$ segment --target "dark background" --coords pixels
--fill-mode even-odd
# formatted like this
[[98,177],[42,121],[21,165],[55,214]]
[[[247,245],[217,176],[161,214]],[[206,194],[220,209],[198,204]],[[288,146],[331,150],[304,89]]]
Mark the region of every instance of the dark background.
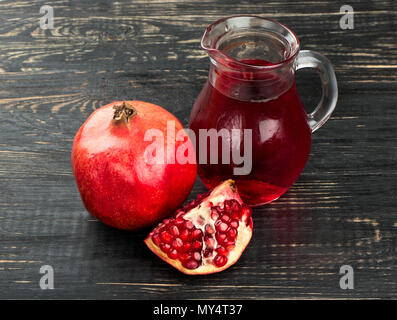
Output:
[[[397,79],[397,1],[228,1],[90,1],[8,1],[0,1],[0,298],[107,298],[169,299],[196,298],[397,298],[397,199],[397,120],[396,100]],[[235,14],[256,14],[277,19],[295,31],[304,49],[313,49],[326,55],[334,64],[339,86],[339,100],[333,116],[313,137],[312,149],[308,164],[297,182],[281,199],[254,211],[254,237],[237,264],[224,272],[203,277],[185,276],[158,259],[142,244],[147,232],[134,233],[114,230],[93,219],[83,208],[70,166],[70,153],[74,134],[93,110],[114,100],[139,99],[159,104],[173,113],[186,125],[190,109],[207,76],[209,60],[200,48],[200,39],[206,26],[219,18]],[[319,80],[314,72],[304,70],[297,73],[298,88],[308,111],[313,109],[321,94]],[[339,286],[339,268],[346,263],[354,267],[355,274],[355,290],[342,290]],[[46,264],[53,266],[55,273],[55,290],[41,290],[39,268]],[[45,4],[54,6],[55,30],[40,30],[40,7]],[[345,4],[354,6],[354,30],[340,30],[340,7]],[[190,198],[205,190],[198,180]]]

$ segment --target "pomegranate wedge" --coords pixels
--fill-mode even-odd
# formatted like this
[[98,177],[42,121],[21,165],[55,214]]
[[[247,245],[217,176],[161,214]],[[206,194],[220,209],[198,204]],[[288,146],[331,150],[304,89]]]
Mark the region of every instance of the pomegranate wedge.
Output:
[[236,263],[251,239],[253,229],[251,216],[252,212],[251,208],[243,203],[232,180],[227,180],[210,191],[199,196],[181,209],[177,210],[173,217],[163,220],[148,236],[145,240],[146,245],[159,257],[177,269],[186,274],[196,275],[216,273],[226,269]]

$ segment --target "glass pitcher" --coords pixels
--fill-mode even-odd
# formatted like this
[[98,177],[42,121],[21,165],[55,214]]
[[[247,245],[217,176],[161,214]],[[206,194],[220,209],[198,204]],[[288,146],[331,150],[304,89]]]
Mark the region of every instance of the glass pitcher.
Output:
[[[200,178],[208,188],[213,188],[222,181],[231,178],[235,180],[239,191],[244,201],[249,205],[256,206],[268,203],[280,197],[296,180],[305,166],[310,152],[311,134],[325,123],[333,111],[337,101],[337,83],[333,69],[328,59],[316,52],[307,50],[301,51],[299,41],[291,30],[277,21],[254,16],[234,16],[221,19],[210,25],[205,31],[201,44],[202,48],[208,52],[210,60],[209,76],[192,109],[189,121],[189,127],[195,135]],[[322,84],[322,99],[312,113],[306,114],[296,88],[294,76],[295,71],[302,68],[315,68],[320,76]]]

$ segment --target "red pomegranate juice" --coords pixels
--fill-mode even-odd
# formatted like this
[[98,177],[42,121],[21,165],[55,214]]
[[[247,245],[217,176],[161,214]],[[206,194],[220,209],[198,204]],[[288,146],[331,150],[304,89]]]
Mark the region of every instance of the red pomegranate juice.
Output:
[[[241,80],[236,80],[231,74],[223,74],[218,72],[214,87],[208,80],[194,105],[190,116],[189,127],[195,132],[197,139],[197,153],[199,154],[201,148],[207,148],[209,160],[209,145],[198,145],[199,129],[229,129],[252,129],[252,169],[248,175],[235,175],[233,169],[237,166],[232,160],[230,164],[222,164],[221,139],[219,139],[218,164],[199,163],[199,175],[204,184],[209,188],[213,188],[222,181],[231,178],[235,180],[240,194],[246,203],[253,206],[268,203],[280,197],[296,180],[306,164],[310,150],[311,142],[311,131],[307,123],[307,117],[302,103],[298,95],[295,82],[290,83],[289,89],[276,98],[251,101],[245,101],[230,97],[232,94],[225,95],[224,92],[237,92],[245,90],[257,91],[259,97],[265,94],[259,80],[257,85],[250,83],[250,87],[241,88]],[[267,65],[272,64],[262,60],[243,60],[244,63],[256,65]],[[275,85],[287,85],[277,79],[272,73]],[[236,146],[229,140],[231,153]],[[240,153],[244,152],[242,140],[240,146]]]

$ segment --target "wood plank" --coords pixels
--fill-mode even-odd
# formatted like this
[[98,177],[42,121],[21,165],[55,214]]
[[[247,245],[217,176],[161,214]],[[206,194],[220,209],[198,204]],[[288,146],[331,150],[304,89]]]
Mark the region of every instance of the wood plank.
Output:
[[[330,1],[242,1],[237,4],[229,1],[93,1],[45,1],[54,6],[55,30],[39,29],[39,9],[43,1],[18,1],[4,0],[0,5],[0,298],[131,298],[135,299],[196,298],[397,298],[396,260],[397,236],[397,179],[396,118],[397,44],[395,38],[397,5],[395,1],[349,1],[355,10],[355,30],[339,30],[340,4]],[[142,243],[148,230],[136,233],[113,230],[96,221],[83,209],[70,167],[70,152],[75,132],[93,110],[113,100],[130,99],[149,100],[168,109],[186,125],[191,107],[207,77],[209,60],[199,46],[202,33],[208,24],[223,16],[251,13],[278,19],[295,30],[304,48],[322,52],[333,62],[338,79],[340,96],[336,110],[329,122],[314,135],[310,159],[298,182],[279,201],[254,210],[254,238],[239,262],[232,269],[208,277],[192,278],[179,273],[155,257]],[[298,86],[308,111],[318,102],[320,92],[317,76],[311,72],[299,71],[297,75]],[[39,268],[46,263],[55,268],[55,290],[42,291],[39,286]],[[350,263],[355,269],[355,290],[339,289],[339,266]],[[205,190],[198,180],[190,197]]]

